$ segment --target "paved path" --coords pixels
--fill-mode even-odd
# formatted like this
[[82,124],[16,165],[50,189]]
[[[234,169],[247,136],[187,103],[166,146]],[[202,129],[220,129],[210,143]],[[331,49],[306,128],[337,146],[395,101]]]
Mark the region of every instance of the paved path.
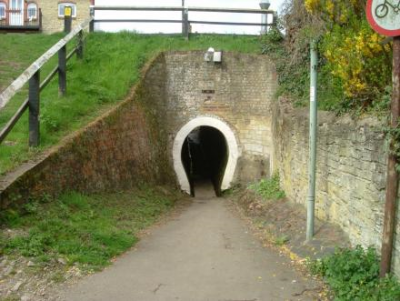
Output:
[[313,284],[303,280],[300,274],[290,268],[288,260],[265,248],[254,238],[240,219],[232,213],[226,201],[214,197],[209,190],[198,191],[194,203],[178,216],[155,230],[149,236],[142,239],[136,249],[120,257],[111,267],[100,273],[90,276],[63,293],[62,300],[71,301],[198,301],[258,301],[291,300],[310,300],[306,296],[294,297],[295,293],[300,293],[309,288],[313,288]]

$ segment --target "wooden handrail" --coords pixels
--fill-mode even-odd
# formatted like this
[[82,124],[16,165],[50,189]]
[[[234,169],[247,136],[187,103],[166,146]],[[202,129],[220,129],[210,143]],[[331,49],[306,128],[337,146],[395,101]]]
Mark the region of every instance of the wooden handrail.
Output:
[[57,43],[38,59],[19,76],[13,83],[0,94],[0,112],[7,104],[11,99],[32,77],[41,67],[51,59],[55,54],[78,34],[82,30],[89,26],[90,22],[94,19],[91,17],[76,27],[66,36]]

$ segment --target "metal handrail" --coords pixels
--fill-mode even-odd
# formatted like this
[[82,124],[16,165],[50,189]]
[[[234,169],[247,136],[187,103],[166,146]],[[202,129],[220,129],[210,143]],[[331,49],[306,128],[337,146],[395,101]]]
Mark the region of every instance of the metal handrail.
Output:
[[[164,6],[91,6],[91,14],[93,18],[96,11],[154,11],[177,12],[182,12],[183,16],[181,20],[153,19],[94,19],[92,23],[126,23],[130,22],[137,23],[179,23],[184,24],[184,30],[183,35],[188,36],[189,32],[185,32],[190,28],[190,24],[219,25],[242,26],[271,26],[275,25],[275,11],[267,9],[245,9],[235,8],[201,7]],[[273,15],[273,19],[272,23],[263,23],[235,22],[212,21],[190,20],[188,18],[188,12],[208,12],[231,13],[237,13],[269,15]],[[93,26],[92,24],[91,30],[93,30]]]

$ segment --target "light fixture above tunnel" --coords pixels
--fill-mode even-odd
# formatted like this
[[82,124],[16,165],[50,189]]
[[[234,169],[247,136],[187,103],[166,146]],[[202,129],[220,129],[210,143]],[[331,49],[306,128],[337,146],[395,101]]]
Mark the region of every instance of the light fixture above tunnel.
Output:
[[205,54],[204,59],[205,62],[209,62],[220,63],[222,62],[222,52],[220,51],[215,51],[215,49],[211,47],[210,47]]

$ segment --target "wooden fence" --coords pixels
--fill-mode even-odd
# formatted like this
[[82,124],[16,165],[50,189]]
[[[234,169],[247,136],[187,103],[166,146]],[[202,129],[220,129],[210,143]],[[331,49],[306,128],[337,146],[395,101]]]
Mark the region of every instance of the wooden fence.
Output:
[[[27,69],[7,88],[0,95],[0,112],[7,104],[17,92],[21,90],[24,85],[28,83],[29,87],[28,97],[1,131],[0,134],[0,143],[2,143],[11,130],[22,116],[26,110],[29,110],[29,146],[34,147],[38,146],[40,142],[40,124],[39,120],[40,104],[40,93],[58,73],[59,83],[59,95],[65,95],[67,88],[67,61],[76,53],[79,59],[83,57],[83,30],[91,24],[92,19],[90,18],[75,28],[67,35],[46,52]],[[40,72],[42,67],[56,54],[58,54],[58,64],[42,82],[40,82]],[[67,54],[67,43],[73,39],[77,36],[78,40],[77,46],[71,52]]]

